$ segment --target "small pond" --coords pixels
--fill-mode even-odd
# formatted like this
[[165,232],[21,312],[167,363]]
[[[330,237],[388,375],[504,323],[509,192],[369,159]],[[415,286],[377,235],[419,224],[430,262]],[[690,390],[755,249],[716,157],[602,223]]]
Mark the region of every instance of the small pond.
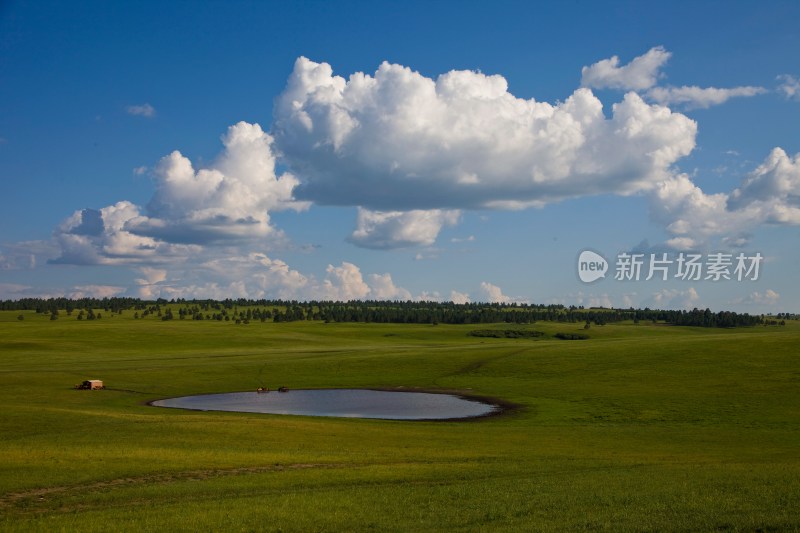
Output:
[[317,416],[406,420],[440,420],[479,417],[497,413],[502,409],[498,406],[449,394],[371,390],[363,389],[317,389],[313,390],[290,390],[286,392],[241,392],[190,396],[166,399],[151,402],[152,406],[209,411],[224,411]]

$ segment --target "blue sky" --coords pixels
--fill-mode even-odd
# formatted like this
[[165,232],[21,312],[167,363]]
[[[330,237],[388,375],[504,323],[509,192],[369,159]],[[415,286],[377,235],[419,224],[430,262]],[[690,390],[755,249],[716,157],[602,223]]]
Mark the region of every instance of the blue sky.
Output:
[[[754,313],[797,311],[800,209],[800,5],[796,2],[304,2],[5,2],[0,5],[0,299],[52,296],[214,297],[516,301],[586,305],[729,309]],[[678,276],[678,257],[699,256],[705,270],[718,252],[730,261],[727,279],[684,279]],[[586,284],[578,276],[578,255],[590,248],[607,261],[606,277]],[[641,279],[619,279],[621,253],[643,254]],[[760,253],[759,273],[736,279],[737,256],[752,263]],[[645,281],[652,258],[670,261],[668,274]]]

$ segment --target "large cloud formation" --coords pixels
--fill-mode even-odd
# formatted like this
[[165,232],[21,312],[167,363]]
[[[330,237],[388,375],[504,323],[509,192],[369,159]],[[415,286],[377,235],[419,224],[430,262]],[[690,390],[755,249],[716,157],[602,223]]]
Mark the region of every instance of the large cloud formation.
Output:
[[[502,76],[455,70],[431,79],[400,65],[382,63],[374,74],[355,73],[347,79],[335,75],[330,65],[299,57],[283,92],[276,98],[270,134],[257,125],[240,121],[222,137],[223,150],[213,162],[199,168],[177,150],[165,156],[151,169],[156,191],[144,207],[125,201],[98,209],[79,209],[61,223],[41,254],[29,246],[2,247],[0,269],[34,267],[37,256],[53,258],[50,262],[89,265],[127,265],[137,270],[132,291],[144,297],[258,297],[351,299],[355,298],[412,299],[408,290],[395,285],[389,273],[362,275],[359,267],[346,261],[326,268],[323,279],[291,269],[285,262],[264,255],[270,243],[282,239],[282,231],[271,224],[270,213],[286,209],[303,210],[312,203],[357,207],[356,227],[347,240],[358,246],[377,249],[433,245],[443,228],[457,224],[466,209],[521,209],[588,195],[643,194],[651,199],[653,216],[663,223],[671,237],[667,244],[682,248],[700,246],[715,237],[742,246],[753,227],[762,224],[800,224],[800,154],[792,157],[778,147],[730,193],[706,194],[675,165],[695,148],[697,123],[667,106],[704,107],[766,92],[760,87],[709,88],[661,86],[662,69],[672,54],[657,46],[624,66],[616,56],[583,68],[582,87],[556,104],[515,97]],[[629,91],[606,111],[592,88]],[[496,286],[484,281],[477,293],[485,301],[513,301]],[[787,98],[796,98],[797,79],[786,75],[780,88]],[[81,293],[117,293],[122,288],[85,284]],[[470,301],[469,294],[451,291],[452,300]],[[5,284],[18,293],[28,288]],[[291,172],[277,173],[279,165],[287,166]],[[677,296],[664,293],[659,301]]]
[[288,173],[278,177],[275,171],[276,162],[271,149],[272,138],[257,125],[241,122],[229,128],[223,139],[224,151],[209,168],[195,170],[188,158],[176,151],[163,158],[156,167],[157,191],[147,207],[148,217],[132,220],[128,228],[135,233],[176,242],[201,242],[217,239],[249,238],[268,235],[274,229],[270,226],[268,212],[290,208],[299,209],[304,206],[294,201],[292,191],[297,184],[297,179]]
[[602,104],[586,87],[577,90],[563,102],[555,104],[517,98],[509,92],[504,77],[469,71],[451,71],[433,80],[400,65],[383,63],[373,76],[358,72],[347,79],[333,75],[331,65],[298,58],[285,90],[275,102],[273,131],[276,146],[303,183],[294,191],[298,197],[321,204],[354,205],[381,212],[441,209],[516,208],[542,205],[567,198],[597,194],[629,194],[650,189],[666,177],[669,167],[695,147],[696,123],[662,106],[647,104],[634,92],[612,107],[612,117],[604,117]]
[[195,169],[190,161],[177,150],[162,158],[155,168],[156,191],[145,209],[125,200],[101,209],[85,209],[77,211],[57,228],[55,237],[61,248],[61,256],[53,262],[79,264],[132,264],[151,261],[155,258],[166,261],[198,254],[202,246],[214,243],[228,245],[275,236],[278,231],[270,223],[269,212],[286,209],[303,209],[309,204],[293,200],[292,192],[299,181],[288,172],[278,176],[275,170],[276,161],[271,149],[272,138],[259,125],[242,122],[230,127],[222,139],[224,150],[208,168]]
[[54,234],[55,239],[60,247],[61,255],[50,262],[61,264],[93,265],[95,264],[114,265],[169,261],[176,257],[186,257],[199,251],[200,247],[183,244],[175,244],[131,232],[126,229],[129,222],[135,220],[144,220],[139,207],[127,201],[121,201],[116,204],[97,210],[89,208],[77,211],[59,225]]
[[674,237],[666,244],[673,244],[675,248],[687,248],[705,245],[712,237],[738,235],[746,235],[749,230],[761,224],[784,225],[800,225],[800,153],[791,158],[783,149],[775,148],[762,163],[743,180],[740,186],[729,193],[706,194],[683,173],[661,182],[652,197],[652,212],[656,218],[665,223],[667,230]]
[[[602,104],[587,87],[578,89],[563,102],[555,104],[519,98],[509,93],[505,78],[472,71],[451,71],[432,80],[404,66],[384,62],[373,75],[355,73],[347,79],[334,75],[331,65],[298,58],[284,92],[275,100],[273,131],[276,148],[302,183],[293,191],[298,198],[321,204],[359,207],[357,227],[348,240],[358,246],[381,249],[432,244],[443,227],[453,224],[462,209],[520,209],[587,195],[612,194],[627,195],[651,190],[670,175],[670,167],[695,148],[696,122],[661,105],[648,104],[633,91],[612,107],[610,117],[605,117]],[[650,87],[650,79],[669,53],[653,53],[624,72],[643,81],[625,83]]]
[[[751,230],[761,224],[800,225],[800,154],[792,158],[782,148],[775,148],[760,166],[750,173],[738,188],[728,193],[707,194],[686,175],[674,170],[650,192],[652,216],[664,224],[671,237],[666,244],[677,249],[684,249],[708,246],[713,238],[721,237],[721,244],[729,246],[741,246],[747,243]],[[617,56],[596,63],[583,69],[582,85],[589,87],[624,89],[638,92],[646,100],[669,106],[677,105],[687,109],[704,108],[721,104],[735,97],[751,97],[769,92],[764,87],[744,86],[729,88],[686,86],[677,87],[657,85],[664,76],[660,71],[671,56],[663,47],[654,47],[644,55],[634,58],[628,65],[621,65]],[[778,90],[790,99],[794,97],[797,81],[791,76],[783,75],[777,78],[782,82]]]
[[[655,86],[671,53],[658,46],[622,66],[617,56],[583,68],[583,85],[564,101],[554,104],[512,96],[503,77],[471,71],[450,71],[433,80],[405,67],[384,62],[373,75],[355,73],[347,79],[334,75],[330,65],[299,57],[282,94],[275,100],[272,136],[255,124],[237,123],[222,138],[224,150],[208,167],[198,169],[177,150],[166,156],[153,168],[157,192],[144,208],[125,201],[99,210],[84,209],[75,213],[55,231],[62,252],[55,262],[87,264],[125,264],[197,253],[193,247],[248,242],[282,236],[270,223],[270,211],[305,208],[311,203],[358,207],[356,227],[347,240],[360,247],[379,249],[433,245],[442,229],[456,224],[465,209],[520,209],[587,195],[646,193],[664,203],[653,210],[660,219],[674,212],[681,216],[667,223],[680,243],[689,241],[681,227],[690,223],[689,205],[702,206],[721,212],[729,199],[705,195],[687,178],[676,173],[674,164],[695,149],[696,122],[662,104],[682,103],[702,108],[732,97],[759,94],[763,89],[749,86],[729,89]],[[602,104],[589,87],[631,90],[605,116]],[[276,174],[277,156],[293,171]],[[791,220],[791,210],[772,216]],[[715,229],[700,229],[698,234],[715,234]],[[721,223],[707,216],[703,224]]]

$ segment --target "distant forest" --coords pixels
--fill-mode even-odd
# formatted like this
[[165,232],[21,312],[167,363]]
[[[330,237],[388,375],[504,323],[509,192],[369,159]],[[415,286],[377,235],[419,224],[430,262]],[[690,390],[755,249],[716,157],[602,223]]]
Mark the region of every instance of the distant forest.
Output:
[[254,322],[285,322],[306,320],[339,322],[434,324],[487,324],[491,323],[530,324],[539,321],[594,324],[599,325],[624,321],[662,323],[685,326],[714,327],[728,328],[761,325],[785,325],[785,319],[796,319],[797,315],[783,314],[763,316],[723,311],[714,313],[708,309],[676,310],[585,308],[576,306],[490,303],[475,303],[457,304],[450,302],[414,301],[300,301],[231,299],[221,300],[164,300],[146,301],[133,298],[80,299],[53,298],[49,299],[27,299],[0,301],[0,311],[31,311],[50,315],[51,320],[66,318],[81,320],[103,319],[103,314],[132,314],[135,319],[182,320],[211,320],[232,322],[238,324]]

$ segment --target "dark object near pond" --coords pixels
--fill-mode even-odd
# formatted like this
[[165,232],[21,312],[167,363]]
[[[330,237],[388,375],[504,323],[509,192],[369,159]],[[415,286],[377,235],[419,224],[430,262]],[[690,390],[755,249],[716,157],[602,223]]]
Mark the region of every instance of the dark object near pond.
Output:
[[403,420],[441,420],[480,417],[501,412],[500,406],[454,395],[417,392],[369,390],[363,389],[338,389],[294,390],[290,392],[286,389],[286,394],[266,395],[255,392],[244,392],[190,396],[153,401],[152,406],[208,411],[220,411],[358,418],[369,418]]
[[79,384],[76,384],[74,388],[80,390],[100,390],[105,389],[105,387],[102,380],[86,380]]

